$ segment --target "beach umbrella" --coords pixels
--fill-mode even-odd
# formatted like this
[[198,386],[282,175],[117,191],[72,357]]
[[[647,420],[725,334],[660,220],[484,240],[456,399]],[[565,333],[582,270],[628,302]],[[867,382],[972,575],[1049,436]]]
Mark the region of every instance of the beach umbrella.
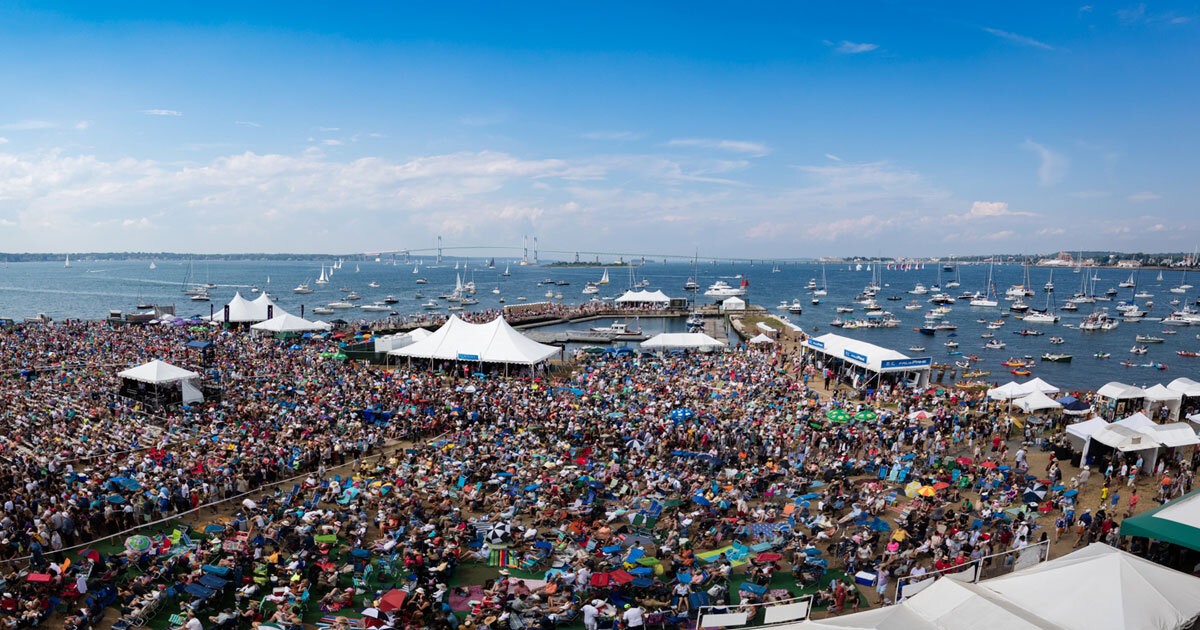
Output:
[[1046,486],[1040,483],[1034,483],[1023,492],[1023,503],[1037,503],[1044,500],[1047,490]]
[[125,547],[131,551],[147,551],[151,546],[151,540],[147,536],[141,535],[135,535],[128,538],[125,542]]
[[1078,491],[1073,489],[1065,492],[1063,494],[1064,497],[1073,497],[1078,495]]
[[965,457],[961,457],[956,460],[958,464],[966,466],[966,465],[970,465],[973,463],[971,459]]
[[492,525],[485,534],[485,542],[492,546],[499,546],[512,539],[512,529],[510,524],[506,522],[500,522]]
[[873,411],[868,409],[859,412],[854,415],[854,419],[861,421],[870,421],[874,420],[879,416]]
[[1002,471],[1006,471],[1011,470],[1011,467],[1006,465],[1001,465],[996,467],[997,470]]
[[997,468],[997,464],[993,462],[989,461],[985,461],[980,464],[981,467],[992,469]]
[[921,486],[916,492],[919,496],[926,497],[933,497],[936,493],[936,489],[931,486]]
[[382,613],[378,608],[370,607],[363,610],[361,614],[364,617],[375,619],[379,619]]
[[78,554],[95,562],[98,562],[100,558],[99,552],[93,549],[87,548],[79,551]]
[[915,496],[922,485],[919,481],[914,480],[908,483],[905,487],[904,492],[906,496],[910,498]]
[[640,451],[644,449],[644,445],[643,441],[636,439],[631,439],[627,442],[627,446],[631,449]]
[[911,419],[922,420],[926,420],[932,417],[926,410],[919,410],[912,413],[907,416]]
[[387,612],[398,609],[402,606],[407,596],[407,592],[397,589],[392,589],[385,594],[381,599],[379,609],[382,612]]
[[840,409],[832,409],[826,413],[826,418],[832,422],[841,423],[849,422],[851,420],[851,416],[844,410]]
[[938,482],[933,485],[934,490],[939,490],[951,487],[950,484],[945,482]]

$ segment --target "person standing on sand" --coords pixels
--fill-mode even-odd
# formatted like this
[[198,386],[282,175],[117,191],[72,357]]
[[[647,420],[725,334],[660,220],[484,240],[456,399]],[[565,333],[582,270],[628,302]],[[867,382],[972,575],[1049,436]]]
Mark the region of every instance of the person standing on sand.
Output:
[[1081,493],[1085,490],[1087,483],[1090,478],[1090,466],[1084,465],[1078,479],[1078,489]]

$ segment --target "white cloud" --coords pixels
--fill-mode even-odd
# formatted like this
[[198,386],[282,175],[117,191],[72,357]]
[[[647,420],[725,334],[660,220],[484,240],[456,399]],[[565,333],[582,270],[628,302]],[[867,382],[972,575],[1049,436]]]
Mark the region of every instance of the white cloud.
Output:
[[1076,191],[1068,194],[1072,197],[1082,199],[1092,199],[1108,197],[1112,193],[1105,191]]
[[343,142],[339,140],[335,139],[327,139],[322,141],[322,144],[328,146],[338,146],[343,144]]
[[690,147],[715,149],[761,156],[768,154],[771,150],[766,145],[758,142],[722,139],[700,138],[681,138],[670,140],[666,146],[679,147]]
[[826,222],[818,222],[809,226],[807,233],[811,238],[825,240],[836,240],[840,238],[849,236],[866,237],[876,235],[886,228],[893,226],[900,219],[896,217],[880,217],[873,214],[864,216],[842,219]]
[[1091,5],[1084,5],[1080,7],[1079,6],[1078,12],[1081,13],[1091,13],[1094,7]]
[[1066,157],[1028,138],[1021,146],[1026,149],[1033,152],[1039,157],[1040,163],[1038,170],[1039,184],[1044,187],[1059,183],[1064,178],[1069,166],[1069,161]]
[[89,128],[91,124],[90,121],[79,121],[73,126],[77,130],[85,130]]
[[235,125],[250,127],[259,128],[263,126],[259,123],[251,121],[235,121]]
[[581,138],[593,140],[609,140],[613,141],[634,140],[642,138],[642,134],[629,131],[593,131],[580,134]]
[[1065,234],[1065,229],[1061,228],[1045,228],[1038,230],[1036,234],[1039,236],[1057,236]]
[[877,50],[879,45],[871,43],[859,43],[843,40],[836,46],[835,51],[842,54],[858,54]]
[[1165,231],[1168,229],[1166,225],[1162,223],[1157,223],[1147,228],[1147,232],[1160,232]]
[[4,144],[8,142],[8,139],[4,137],[0,137],[0,144]]
[[844,161],[841,158],[836,155],[830,153],[826,153],[825,156],[828,160],[829,159],[833,161],[840,162]]
[[1004,202],[993,202],[975,201],[968,211],[962,214],[947,216],[952,221],[966,221],[1002,217],[1014,217],[1018,216],[1027,217],[1037,216],[1036,213],[1025,211],[1014,211],[1009,209],[1008,203]]
[[324,132],[329,132],[340,131],[340,127],[318,127],[318,130]]
[[984,31],[995,36],[1024,45],[1049,50],[1054,50],[1054,47],[1044,42],[1025,36],[993,28],[983,27]]
[[151,227],[151,221],[146,217],[142,217],[139,219],[126,219],[122,221],[122,227],[130,229],[145,229]]
[[22,131],[37,130],[55,128],[59,125],[50,121],[38,120],[25,120],[22,121],[0,125],[0,129],[5,130]]
[[1140,192],[1128,195],[1128,199],[1131,201],[1140,202],[1160,199],[1162,197],[1154,192],[1147,191]]
[[163,116],[178,117],[184,115],[180,111],[165,109],[149,109],[141,111],[143,114],[155,116]]
[[1011,230],[1003,230],[983,235],[981,238],[987,240],[1002,240],[1010,238],[1014,236],[1015,232]]

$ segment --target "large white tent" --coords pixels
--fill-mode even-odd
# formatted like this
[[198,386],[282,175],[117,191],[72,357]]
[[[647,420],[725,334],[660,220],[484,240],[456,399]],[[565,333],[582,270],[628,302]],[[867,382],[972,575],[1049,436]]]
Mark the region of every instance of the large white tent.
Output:
[[687,350],[710,351],[726,347],[725,343],[702,333],[661,333],[639,344],[643,349],[654,350]]
[[158,359],[155,359],[144,364],[117,373],[119,377],[151,384],[164,384],[197,378],[200,374],[170,364]]
[[1178,378],[1174,380],[1166,386],[1169,389],[1180,393],[1185,396],[1193,396],[1200,397],[1200,383],[1185,377],[1183,378]]
[[1171,419],[1177,419],[1184,394],[1161,384],[1157,384],[1145,390],[1145,406],[1148,411],[1153,411],[1154,407],[1165,406],[1168,410],[1168,417]]
[[764,333],[760,333],[747,341],[752,344],[775,344],[774,340],[772,339]]
[[1106,384],[1097,390],[1097,394],[1101,397],[1116,400],[1125,400],[1143,398],[1145,394],[1144,390],[1138,387],[1114,381]]
[[439,329],[421,340],[404,347],[390,351],[389,355],[414,358],[528,365],[537,364],[559,353],[559,347],[538,343],[514,330],[501,316],[485,324],[469,323],[453,315]]
[[[212,321],[220,322],[241,323],[262,322],[286,312],[278,306],[264,293],[253,301],[246,300],[237,291],[235,295],[226,306],[216,310],[211,317]],[[229,319],[225,320],[225,310],[227,306],[229,313]],[[267,316],[270,309],[271,317]]]
[[1109,422],[1097,416],[1090,419],[1065,426],[1065,432],[1073,447],[1081,452],[1086,453],[1088,449],[1090,440],[1095,432],[1103,427],[1108,426]]
[[670,298],[660,290],[651,291],[643,290],[628,290],[623,294],[615,299],[614,303],[649,304],[662,305],[670,303]]
[[322,331],[331,329],[331,325],[325,322],[318,322],[310,321],[288,313],[281,313],[268,320],[251,325],[251,329],[276,333]]
[[1061,390],[1057,387],[1045,381],[1039,377],[1036,377],[1019,385],[1019,391],[1023,394],[1030,394],[1036,392],[1049,395],[1059,393]]
[[1003,385],[993,388],[987,390],[987,397],[996,400],[1009,400],[1022,397],[1028,393],[1022,390],[1021,384],[1011,381]]
[[1182,630],[1190,627],[1200,614],[1200,579],[1165,567],[1099,542],[1074,552],[1003,576],[972,584],[945,577],[897,605],[825,619],[777,626],[777,630],[844,630],[850,628],[880,630],[1122,630],[1135,628],[1146,630]]
[[727,298],[720,303],[720,311],[724,312],[731,311],[744,311],[746,307],[746,302],[742,299],[735,296]]
[[1029,413],[1051,409],[1061,409],[1062,405],[1049,397],[1040,391],[1034,391],[1034,392],[1016,401],[1015,405],[1023,411]]

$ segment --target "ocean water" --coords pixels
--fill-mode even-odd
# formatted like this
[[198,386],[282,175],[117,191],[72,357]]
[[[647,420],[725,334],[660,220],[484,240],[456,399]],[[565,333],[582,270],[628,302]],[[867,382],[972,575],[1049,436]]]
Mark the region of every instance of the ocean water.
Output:
[[[393,295],[401,301],[392,307],[402,314],[425,312],[420,304],[454,288],[456,274],[477,284],[475,310],[499,308],[501,294],[511,306],[522,295],[530,302],[547,300],[545,292],[562,293],[564,303],[580,303],[589,298],[581,293],[586,282],[600,280],[602,268],[521,267],[508,260],[498,260],[493,270],[478,258],[456,262],[415,266],[348,260],[327,285],[310,284],[320,273],[321,263],[296,261],[156,262],[157,270],[148,269],[149,261],[74,261],[69,269],[58,263],[14,263],[0,269],[0,317],[18,318],[43,313],[54,318],[104,318],[111,307],[131,312],[138,303],[175,304],[178,315],[209,314],[211,304],[192,302],[181,290],[190,270],[192,281],[213,283],[211,308],[218,309],[237,291],[253,300],[252,287],[267,288],[283,308],[298,314],[302,305],[310,318],[312,308],[343,298],[343,287],[359,292],[365,305]],[[999,309],[975,309],[959,301],[945,320],[957,324],[956,338],[964,355],[978,354],[983,360],[978,369],[991,370],[990,381],[1015,379],[1000,363],[1010,357],[1057,352],[1075,355],[1071,364],[1037,362],[1032,374],[1064,388],[1095,388],[1113,379],[1142,386],[1186,376],[1199,379],[1200,359],[1176,356],[1178,350],[1200,351],[1200,326],[1170,328],[1157,322],[1123,323],[1110,332],[1083,332],[1058,325],[1027,325],[1012,316],[994,335],[1008,345],[1004,350],[983,350],[985,327],[978,318],[998,319],[1010,303],[1001,300]],[[924,270],[883,270],[878,302],[902,321],[900,328],[839,330],[830,326],[837,305],[854,305],[855,312],[842,317],[863,316],[862,307],[851,302],[869,281],[872,273],[832,264],[825,267],[828,294],[817,307],[804,287],[812,277],[821,283],[821,264],[784,264],[776,274],[768,263],[701,263],[694,268],[702,288],[719,279],[737,285],[742,275],[749,283],[747,302],[761,305],[816,334],[835,332],[888,347],[912,356],[932,356],[936,363],[950,363],[962,357],[948,356],[945,331],[931,338],[913,330],[923,323],[929,297],[906,294],[918,282],[928,286],[938,282],[940,265],[928,264]],[[635,280],[648,279],[651,289],[660,289],[672,297],[686,297],[682,286],[693,273],[692,264],[659,262],[636,268],[609,268],[610,284],[602,285],[600,296],[616,297]],[[1155,293],[1149,318],[1169,315],[1171,298],[1195,305],[1197,289],[1181,296],[1166,292],[1183,281],[1183,271],[1163,271],[1163,281],[1156,281],[1157,270],[1136,272],[1137,289]],[[987,265],[960,265],[958,274],[962,286],[945,292],[952,294],[985,289]],[[1086,274],[1060,268],[1053,271],[1058,305],[1079,288]],[[1020,265],[998,265],[993,272],[993,284],[1001,295],[1009,285],[1022,283],[1024,270]],[[1027,300],[1036,309],[1045,305],[1042,286],[1050,277],[1050,269],[1030,268],[1030,284],[1038,294]],[[1129,270],[1101,269],[1094,289],[1098,295],[1130,276]],[[1135,356],[1129,352],[1138,333],[1164,337],[1165,343],[1149,345],[1149,355]],[[371,320],[389,315],[352,310],[340,311],[324,319]],[[645,331],[677,330],[680,323],[639,321]],[[803,314],[797,316],[775,308],[781,300],[802,302]],[[1111,307],[1132,297],[1133,289],[1120,289],[1113,302],[1097,302],[1095,308]],[[1060,312],[1064,323],[1079,323],[1092,309],[1085,305],[1075,314]],[[1120,366],[1126,358],[1138,363],[1162,362],[1168,370]],[[1027,327],[1046,331],[1044,336],[1026,338],[1014,333]],[[315,292],[297,296],[291,289],[305,280]],[[567,280],[568,286],[536,286],[542,280]],[[906,311],[902,306],[917,298],[923,309]],[[1055,334],[1067,342],[1056,346],[1048,341]],[[1111,352],[1110,359],[1094,359],[1097,351]],[[886,301],[891,294],[902,296],[902,301]],[[415,285],[416,278],[427,278],[429,284]],[[910,346],[924,346],[924,352],[909,351]],[[507,263],[512,276],[501,277]],[[943,273],[942,286],[952,278]],[[700,295],[701,303],[713,301]]]

